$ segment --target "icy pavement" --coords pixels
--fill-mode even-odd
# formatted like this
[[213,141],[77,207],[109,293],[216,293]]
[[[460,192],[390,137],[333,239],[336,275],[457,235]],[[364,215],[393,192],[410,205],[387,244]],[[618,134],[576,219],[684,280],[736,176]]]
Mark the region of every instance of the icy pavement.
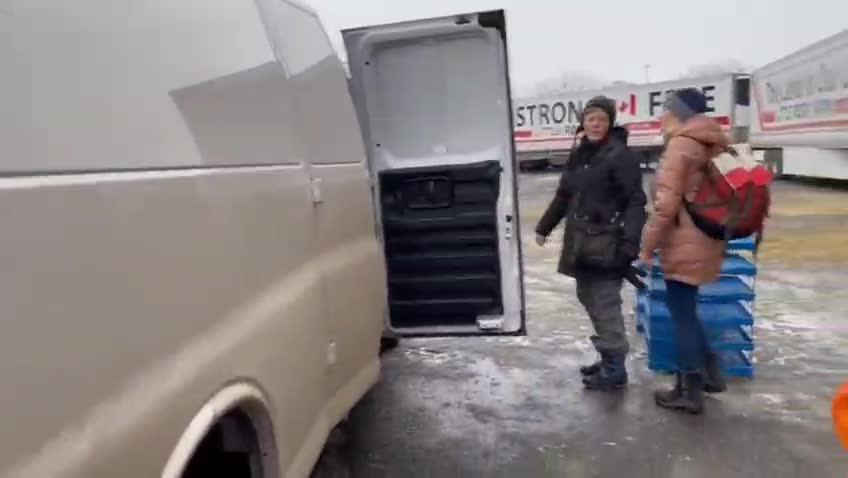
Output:
[[[635,332],[632,317],[627,324],[635,351],[630,358],[631,383],[627,389],[611,396],[582,390],[577,365],[595,359],[588,339],[591,327],[575,298],[573,281],[555,274],[557,246],[538,248],[532,242],[532,227],[556,186],[555,174],[522,176],[521,188],[529,335],[518,338],[409,340],[385,356],[383,380],[352,414],[350,450],[354,477],[683,477],[848,477],[848,452],[840,448],[830,426],[830,401],[838,384],[848,380],[848,296],[844,285],[848,279],[848,228],[843,227],[848,216],[848,193],[782,183],[777,185],[773,249],[764,248],[757,290],[755,337],[756,377],[752,380],[734,380],[728,393],[708,397],[706,414],[695,418],[658,409],[652,401],[653,389],[669,380],[647,371],[642,337]],[[778,239],[784,230],[814,251],[806,252]],[[628,288],[626,310],[632,309],[632,289]]]

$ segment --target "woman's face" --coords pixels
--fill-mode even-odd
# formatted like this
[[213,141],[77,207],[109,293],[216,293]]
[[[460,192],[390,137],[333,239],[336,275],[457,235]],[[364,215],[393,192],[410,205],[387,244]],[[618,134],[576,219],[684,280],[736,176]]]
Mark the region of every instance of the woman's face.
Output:
[[586,136],[590,141],[595,142],[603,140],[606,136],[609,130],[610,124],[609,118],[605,112],[599,108],[592,108],[586,112],[583,123],[583,128]]

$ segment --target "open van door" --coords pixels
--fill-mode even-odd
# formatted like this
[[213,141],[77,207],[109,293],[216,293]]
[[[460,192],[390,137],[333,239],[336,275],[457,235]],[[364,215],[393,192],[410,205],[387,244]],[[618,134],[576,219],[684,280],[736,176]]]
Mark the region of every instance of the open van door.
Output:
[[400,335],[524,334],[525,330],[524,299],[510,88],[508,71],[505,12],[493,11],[343,30],[351,78],[350,85],[368,154],[378,226],[387,261],[389,324]]

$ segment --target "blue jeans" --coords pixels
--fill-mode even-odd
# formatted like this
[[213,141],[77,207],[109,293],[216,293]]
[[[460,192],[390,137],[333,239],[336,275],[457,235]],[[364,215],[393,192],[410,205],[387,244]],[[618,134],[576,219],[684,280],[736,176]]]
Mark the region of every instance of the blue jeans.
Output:
[[678,365],[681,372],[689,372],[703,369],[710,349],[703,324],[698,318],[696,306],[697,302],[698,287],[691,285],[671,280],[666,280],[667,293],[666,302],[670,312],[673,331],[676,344]]

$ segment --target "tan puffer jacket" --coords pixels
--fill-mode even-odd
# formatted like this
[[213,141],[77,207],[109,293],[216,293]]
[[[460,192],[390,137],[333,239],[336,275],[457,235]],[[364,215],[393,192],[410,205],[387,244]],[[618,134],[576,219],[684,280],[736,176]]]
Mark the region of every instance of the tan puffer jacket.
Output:
[[693,198],[703,178],[702,170],[713,156],[727,145],[727,138],[715,120],[698,114],[676,129],[667,133],[669,139],[657,170],[654,198],[654,210],[644,230],[642,245],[645,252],[660,249],[661,267],[666,278],[692,285],[701,285],[715,280],[719,274],[723,260],[725,245],[723,241],[714,240],[701,232],[693,223],[683,204],[683,197]]

